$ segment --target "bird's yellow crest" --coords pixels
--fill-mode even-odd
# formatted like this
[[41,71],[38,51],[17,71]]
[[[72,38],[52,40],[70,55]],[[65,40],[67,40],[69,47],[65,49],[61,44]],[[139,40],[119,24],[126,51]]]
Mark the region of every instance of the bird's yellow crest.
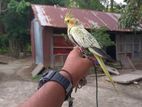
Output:
[[77,24],[78,20],[75,18],[74,17],[71,13],[71,10],[70,10],[65,14],[64,21],[67,25],[69,29],[70,28],[76,24]]
[[66,24],[72,17],[73,19],[73,15],[71,14],[71,10],[70,10],[65,14],[64,21]]

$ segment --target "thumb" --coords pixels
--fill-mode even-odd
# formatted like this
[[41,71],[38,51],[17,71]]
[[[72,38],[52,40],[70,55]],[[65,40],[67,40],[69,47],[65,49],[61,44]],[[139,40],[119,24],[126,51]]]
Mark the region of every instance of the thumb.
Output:
[[72,53],[76,56],[81,56],[81,52],[79,47],[77,45],[76,48],[75,46],[71,52]]

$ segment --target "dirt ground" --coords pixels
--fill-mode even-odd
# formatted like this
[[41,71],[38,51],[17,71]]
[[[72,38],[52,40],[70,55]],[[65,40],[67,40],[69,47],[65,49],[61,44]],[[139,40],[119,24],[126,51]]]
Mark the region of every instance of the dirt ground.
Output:
[[[32,66],[32,61],[31,57],[26,58],[22,59],[15,59],[3,56],[3,60],[7,60],[9,64],[0,64],[0,107],[16,107],[17,105],[25,100],[31,96],[36,90],[37,86],[37,82],[33,81],[30,73],[32,69],[31,64]],[[105,77],[99,77],[99,107],[142,107],[142,82],[140,81],[137,85],[133,84],[125,85],[115,84],[117,85],[118,93],[114,90],[111,84],[105,80]],[[87,77],[88,83],[87,85],[77,91],[77,93],[73,93],[74,101],[74,103],[73,107],[96,107],[95,84],[95,76],[92,74]],[[68,103],[66,101],[63,105],[63,107],[68,107]]]

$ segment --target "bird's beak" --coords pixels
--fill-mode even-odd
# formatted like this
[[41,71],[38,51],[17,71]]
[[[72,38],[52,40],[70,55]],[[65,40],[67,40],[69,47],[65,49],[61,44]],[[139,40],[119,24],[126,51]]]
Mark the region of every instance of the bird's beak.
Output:
[[64,19],[64,23],[67,24],[68,18],[66,16]]

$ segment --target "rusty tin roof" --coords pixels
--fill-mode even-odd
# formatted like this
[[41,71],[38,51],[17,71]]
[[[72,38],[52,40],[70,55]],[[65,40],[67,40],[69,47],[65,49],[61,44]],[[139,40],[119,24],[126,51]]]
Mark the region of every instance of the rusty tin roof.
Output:
[[32,8],[35,16],[39,21],[42,26],[56,27],[59,28],[66,28],[66,26],[64,22],[64,15],[65,15],[67,11],[71,10],[71,12],[74,16],[75,17],[79,19],[81,23],[86,27],[84,28],[92,28],[93,24],[94,25],[97,27],[105,26],[106,27],[111,31],[131,31],[127,29],[119,29],[118,24],[118,20],[120,16],[120,14],[104,12],[97,11],[91,10],[80,9],[74,8],[69,9],[67,8],[55,6],[41,5],[32,5]]

